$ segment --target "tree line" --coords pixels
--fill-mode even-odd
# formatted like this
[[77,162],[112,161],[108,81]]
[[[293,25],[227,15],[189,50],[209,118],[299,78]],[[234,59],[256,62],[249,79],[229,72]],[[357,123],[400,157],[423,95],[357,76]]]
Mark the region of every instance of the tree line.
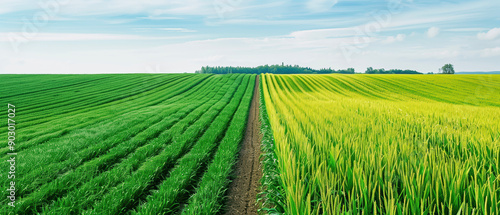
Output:
[[[221,66],[212,67],[208,66],[205,66],[195,72],[196,73],[223,74],[239,73],[246,74],[260,74],[264,73],[279,74],[330,74],[334,73],[341,74],[354,74],[356,69],[352,68],[344,69],[337,70],[329,68],[313,69],[309,67],[301,67],[297,65],[266,65],[255,67],[235,67],[229,66],[225,67]],[[378,69],[373,69],[372,67],[368,67],[364,74],[423,74],[419,72],[414,70],[409,70],[395,69],[385,70],[384,68]]]
[[317,70],[318,69],[313,69],[309,67],[301,67],[297,65],[292,66],[290,65],[285,65],[266,65],[255,67],[220,67],[222,66],[212,67],[207,66],[200,68],[202,69],[195,72],[198,73],[224,74],[238,73],[249,74],[260,74],[264,73],[281,74],[329,74],[333,73],[348,74],[354,74],[355,72],[354,68],[350,68],[342,70],[336,70],[329,68],[325,68]]
[[407,70],[395,69],[385,70],[384,68],[380,69],[373,69],[372,67],[368,67],[366,71],[364,72],[367,74],[423,74],[414,70]]

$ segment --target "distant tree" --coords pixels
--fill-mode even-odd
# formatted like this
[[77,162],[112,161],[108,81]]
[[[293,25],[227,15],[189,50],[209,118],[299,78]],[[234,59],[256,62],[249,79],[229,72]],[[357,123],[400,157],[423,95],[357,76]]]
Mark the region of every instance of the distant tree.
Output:
[[374,73],[374,69],[372,67],[368,67],[366,71],[364,72],[367,74],[373,74]]
[[[366,71],[364,72],[367,74],[423,74],[419,72],[414,70],[410,70],[394,69],[385,70],[384,68],[378,69],[373,69],[372,67],[368,67]],[[351,71],[354,72],[354,70]]]
[[441,69],[443,74],[454,74],[455,72],[452,64],[445,64]]

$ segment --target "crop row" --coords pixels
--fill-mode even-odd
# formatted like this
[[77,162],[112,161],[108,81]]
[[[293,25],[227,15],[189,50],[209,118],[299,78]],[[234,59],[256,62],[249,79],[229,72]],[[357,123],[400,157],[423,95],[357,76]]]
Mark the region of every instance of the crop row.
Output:
[[[220,145],[206,171],[203,175],[198,184],[194,194],[190,198],[187,204],[185,204],[182,214],[216,214],[221,210],[226,189],[229,183],[228,179],[232,172],[232,168],[235,163],[239,149],[238,143],[243,139],[251,100],[254,92],[252,93],[254,85],[248,84],[246,92],[233,117],[227,130],[231,132],[226,132],[226,136],[220,141]],[[254,76],[249,82],[254,84],[255,80]]]
[[[19,151],[50,140],[54,140],[63,136],[74,130],[90,127],[96,124],[110,122],[117,115],[121,115],[136,110],[163,102],[172,97],[179,95],[206,78],[206,77],[193,77],[180,82],[174,81],[151,91],[119,100],[103,105],[71,112],[66,115],[62,114],[47,122],[36,124],[29,128],[17,127],[24,131],[17,136],[20,144],[15,148]],[[6,148],[1,148],[0,152],[5,152]],[[102,99],[98,97],[91,101]],[[23,113],[17,115],[21,118]],[[52,101],[57,103],[57,100]]]
[[[39,95],[30,95],[35,98],[41,98],[45,103],[41,104],[37,104],[36,99],[22,98],[16,98],[15,102],[17,106],[18,116],[24,122],[18,126],[23,129],[26,129],[26,135],[21,136],[26,140],[37,135],[34,133],[40,133],[41,127],[47,127],[49,123],[53,124],[67,118],[78,119],[82,118],[80,113],[106,113],[106,107],[114,106],[114,110],[121,106],[115,105],[125,102],[131,98],[134,98],[134,94],[138,94],[137,97],[147,97],[147,93],[137,93],[146,89],[150,89],[159,90],[159,87],[155,88],[141,86],[139,82],[132,86],[132,89],[128,90],[119,89],[122,85],[132,84],[126,79],[121,82],[119,78],[116,83],[100,83],[100,85],[85,85],[85,90],[75,93],[73,89],[66,89],[64,94],[47,92],[49,96]],[[174,76],[169,78],[158,79],[165,83],[163,86],[168,87],[175,85],[177,81],[186,80],[186,77],[178,77]],[[100,94],[99,89],[105,86],[115,90],[109,93],[104,93]],[[88,115],[93,119],[97,119],[101,115]],[[15,103],[9,99],[5,99],[6,102]],[[118,92],[122,97],[115,96]],[[54,94],[63,94],[59,96],[54,96]],[[91,91],[91,93],[87,93],[84,91]],[[143,106],[140,103],[136,106]]]
[[[29,151],[20,153],[20,166],[24,163],[30,164],[25,172],[21,168],[17,181],[24,185],[23,189],[17,192],[19,194],[28,193],[37,187],[48,182],[60,174],[67,178],[74,174],[65,172],[70,171],[73,165],[57,165],[64,160],[73,161],[74,167],[78,166],[94,156],[98,156],[100,152],[104,152],[101,147],[107,144],[101,144],[101,139],[108,144],[116,144],[125,138],[129,138],[133,133],[128,132],[126,127],[122,127],[123,131],[113,136],[109,136],[108,130],[115,132],[114,127],[125,126],[123,122],[128,118],[135,120],[135,123],[140,125],[133,126],[136,128],[142,124],[142,128],[152,121],[149,119],[145,121],[145,117],[150,117],[151,113],[130,112],[124,119],[115,119],[115,123],[108,123],[98,124],[93,128],[85,130],[76,130],[63,137],[35,147]],[[100,165],[109,165],[105,159],[99,159],[98,162],[103,163]],[[89,147],[81,153],[78,149]],[[108,134],[106,136],[100,136],[99,132]],[[146,123],[137,123],[143,119]],[[60,169],[50,167],[62,167]],[[84,157],[85,153],[90,154]],[[46,166],[51,172],[47,171]],[[114,117],[121,117],[119,115]],[[136,117],[139,119],[134,119]]]
[[[19,183],[27,185],[23,189],[18,192],[19,196],[29,193],[41,185],[49,182],[56,178],[59,174],[64,174],[89,160],[101,155],[117,145],[130,144],[130,141],[142,142],[155,135],[166,127],[159,126],[155,131],[151,131],[155,124],[162,124],[168,119],[158,122],[165,116],[169,116],[175,113],[179,110],[180,106],[172,107],[162,110],[156,107],[148,108],[122,115],[115,116],[114,121],[98,124],[93,127],[86,129],[78,129],[62,137],[38,146],[32,149],[23,151],[20,157],[23,162],[32,164],[18,171],[18,174],[23,177],[18,179]],[[155,115],[152,115],[151,110],[158,111]],[[193,99],[202,99],[200,95]],[[214,81],[206,83],[210,86]],[[29,181],[36,177],[37,181]],[[143,132],[150,136],[142,135]],[[185,99],[191,99],[190,96]]]
[[[235,148],[243,135],[241,131],[246,123],[245,115],[251,98],[254,76],[246,75],[229,75],[225,76],[203,75],[158,75],[150,78],[161,78],[146,85],[147,90],[137,89],[138,83],[147,79],[140,77],[135,81],[132,76],[122,77],[123,91],[119,90],[120,80],[112,80],[95,78],[72,80],[66,77],[55,77],[55,82],[64,87],[27,88],[24,93],[19,93],[4,99],[28,98],[38,94],[40,98],[21,104],[31,108],[25,110],[26,118],[35,120],[18,131],[21,135],[26,131],[34,131],[34,134],[24,136],[16,147],[19,151],[17,176],[16,205],[15,209],[6,206],[6,202],[2,199],[1,213],[30,214],[34,213],[55,214],[101,213],[114,214],[127,212],[160,211],[178,210],[177,206],[185,203],[196,192],[195,188],[221,148],[233,147],[231,153],[224,156],[235,158]],[[50,113],[41,106],[47,105],[52,107],[59,102],[64,105]],[[66,94],[59,100],[49,100],[51,93]],[[104,80],[111,81],[109,86],[89,86]],[[166,195],[172,204],[168,206],[156,204],[164,200]],[[67,92],[81,91],[81,99]],[[168,185],[174,182],[180,187],[172,191]],[[1,188],[6,190],[7,180],[2,178]],[[106,101],[96,105],[96,110],[88,105],[100,101]],[[214,197],[220,204],[221,195]],[[48,119],[36,119],[45,114]],[[231,169],[232,164],[224,164]],[[10,80],[13,84],[19,80]],[[7,168],[5,163],[1,166]]]
[[278,161],[274,169],[266,169],[268,176],[273,176],[275,171],[279,173],[279,180],[267,180],[269,184],[280,187],[266,191],[267,199],[277,207],[267,209],[288,214],[339,214],[343,213],[386,214],[498,214],[500,209],[500,155],[499,142],[500,99],[492,95],[500,90],[498,78],[493,76],[378,76],[358,75],[350,76],[328,75],[315,76],[297,75],[286,76],[274,75],[263,75],[263,96],[275,140],[274,152]]

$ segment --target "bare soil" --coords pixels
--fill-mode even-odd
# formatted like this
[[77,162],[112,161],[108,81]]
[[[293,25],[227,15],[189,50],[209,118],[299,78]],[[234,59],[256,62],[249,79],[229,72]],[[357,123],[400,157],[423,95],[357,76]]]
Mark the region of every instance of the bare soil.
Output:
[[229,186],[226,213],[230,215],[240,215],[257,214],[258,208],[256,204],[256,197],[258,193],[259,181],[262,176],[259,157],[261,153],[260,145],[262,138],[260,131],[259,108],[260,104],[259,97],[259,76],[257,76],[247,124],[245,136],[242,143],[238,161],[235,167],[235,171],[236,177]]

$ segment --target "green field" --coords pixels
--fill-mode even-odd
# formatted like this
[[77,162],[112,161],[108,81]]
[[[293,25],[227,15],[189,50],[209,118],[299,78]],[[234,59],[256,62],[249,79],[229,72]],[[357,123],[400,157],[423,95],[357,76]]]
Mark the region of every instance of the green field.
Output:
[[500,76],[488,75],[277,75],[267,74],[262,77],[261,99],[265,104],[266,109],[262,110],[264,138],[263,147],[265,151],[264,172],[265,198],[267,202],[266,210],[288,214],[500,214]]
[[[1,75],[0,100],[3,124],[0,128],[0,135],[4,140],[1,148],[0,185],[4,196],[0,201],[0,214],[223,214],[228,206],[226,192],[234,175],[234,167],[245,131],[257,75],[233,74],[218,75],[210,74],[109,74],[105,75]],[[260,78],[260,119],[262,123],[262,189],[258,199],[262,213],[283,214],[500,214],[500,76],[492,75],[282,75],[262,74]],[[11,175],[15,175],[15,207],[9,206],[10,200]],[[15,135],[14,151],[9,148],[7,138]],[[8,172],[12,169],[11,152],[15,152],[15,174]]]
[[[243,136],[254,87],[255,75],[251,75],[137,74],[117,75],[1,75],[0,100],[4,120],[7,121],[7,104],[15,104],[16,160],[15,180],[16,186],[16,201],[15,208],[7,205],[10,199],[1,198],[1,214],[159,214],[163,213],[204,214],[217,212],[221,209],[225,190],[229,182],[228,178],[238,153],[238,144]],[[1,161],[0,188],[7,197],[10,180],[6,177],[10,163]],[[6,144],[0,149],[3,161],[9,160],[9,149]],[[0,136],[7,137],[7,126],[1,126]]]

